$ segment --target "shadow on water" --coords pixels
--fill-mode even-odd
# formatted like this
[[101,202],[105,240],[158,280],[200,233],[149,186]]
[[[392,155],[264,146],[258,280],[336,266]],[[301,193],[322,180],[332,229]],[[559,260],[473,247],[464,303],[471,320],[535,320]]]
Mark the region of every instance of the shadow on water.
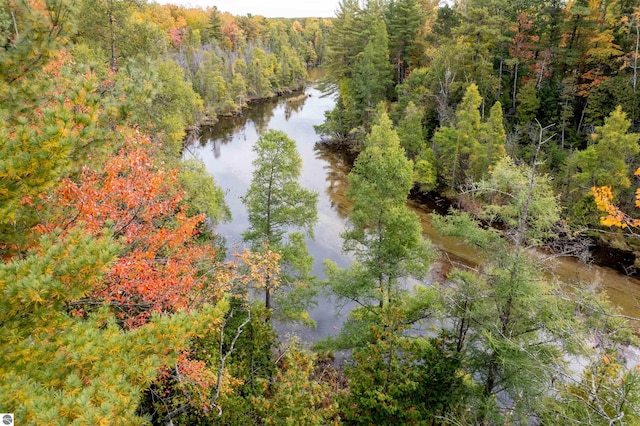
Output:
[[[341,252],[342,240],[339,236],[344,229],[351,205],[346,197],[350,162],[343,154],[337,153],[318,143],[320,139],[312,127],[323,122],[324,112],[333,107],[334,102],[314,88],[308,88],[303,92],[254,104],[240,117],[223,118],[214,127],[202,129],[200,140],[191,144],[184,155],[195,155],[204,161],[208,171],[226,192],[226,200],[232,212],[233,220],[218,227],[217,232],[226,238],[230,251],[242,247],[241,233],[247,229],[249,223],[245,208],[240,199],[250,185],[254,155],[252,147],[262,132],[268,129],[282,130],[296,141],[303,163],[300,184],[319,193],[318,210],[319,221],[315,230],[315,239],[307,241],[309,250],[315,260],[314,273],[323,278],[322,261],[329,258],[341,266],[348,266],[351,260]],[[623,276],[612,269],[583,264],[572,258],[556,258],[546,262],[547,267],[562,281],[574,283],[597,281],[606,289],[613,303],[621,307],[625,315],[640,316],[640,279]],[[432,207],[420,200],[409,199],[408,205],[420,217],[424,234],[442,251],[443,256],[432,268],[433,275],[425,282],[442,281],[453,267],[479,265],[482,261],[477,252],[455,238],[439,236],[431,225],[430,213],[434,207],[447,209],[436,199]],[[319,324],[315,330],[294,329],[304,340],[310,341],[336,333],[344,320],[348,307],[336,316],[335,300],[323,297],[309,314]]]

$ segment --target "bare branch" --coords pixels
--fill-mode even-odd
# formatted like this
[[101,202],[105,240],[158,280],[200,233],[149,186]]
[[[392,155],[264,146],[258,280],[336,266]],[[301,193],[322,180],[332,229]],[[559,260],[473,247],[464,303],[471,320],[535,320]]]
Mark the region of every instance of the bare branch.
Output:
[[230,319],[233,318],[233,312],[232,310],[221,326],[220,331],[219,355],[220,363],[217,374],[217,380],[214,393],[211,399],[211,404],[218,409],[218,417],[222,417],[222,408],[215,403],[219,397],[222,381],[222,377],[226,361],[234,350],[237,341],[243,331],[244,327],[251,321],[251,310],[248,310],[248,318],[237,328],[236,333],[230,344],[228,351],[223,356],[224,332],[225,328]]

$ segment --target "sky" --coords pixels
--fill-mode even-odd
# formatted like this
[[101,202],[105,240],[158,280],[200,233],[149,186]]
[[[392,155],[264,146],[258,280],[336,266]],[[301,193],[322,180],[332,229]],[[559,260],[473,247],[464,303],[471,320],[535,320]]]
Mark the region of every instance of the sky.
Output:
[[249,13],[253,15],[261,15],[267,17],[330,17],[334,16],[339,0],[154,0],[160,4],[175,4],[183,6],[206,8],[216,6],[222,12],[226,11],[237,16],[245,15]]

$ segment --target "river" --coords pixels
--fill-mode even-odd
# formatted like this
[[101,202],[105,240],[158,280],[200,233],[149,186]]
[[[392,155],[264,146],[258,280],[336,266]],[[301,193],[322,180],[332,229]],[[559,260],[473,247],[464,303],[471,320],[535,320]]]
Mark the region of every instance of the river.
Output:
[[[348,266],[350,259],[341,252],[342,242],[340,235],[345,226],[350,204],[345,198],[349,163],[338,154],[316,145],[320,138],[315,132],[313,126],[323,123],[325,111],[333,108],[334,100],[323,96],[315,87],[306,88],[303,96],[298,93],[285,98],[279,98],[252,105],[243,116],[223,119],[214,127],[204,129],[199,140],[188,145],[185,156],[194,156],[202,160],[218,185],[226,191],[226,199],[234,220],[217,226],[217,232],[225,237],[229,251],[243,248],[240,234],[248,228],[248,215],[240,199],[248,188],[252,175],[252,162],[255,157],[252,147],[261,133],[268,129],[282,130],[295,140],[303,162],[300,184],[319,193],[318,210],[319,220],[314,232],[316,239],[307,241],[309,252],[315,258],[314,273],[323,278],[322,261],[329,258],[341,266]],[[597,282],[605,287],[610,298],[626,315],[640,317],[640,279],[627,277],[610,268],[582,264],[571,257],[545,260],[548,270],[564,282]],[[480,261],[476,253],[459,240],[438,235],[431,227],[428,208],[410,200],[408,205],[420,216],[425,236],[433,241],[443,254],[443,259],[434,266],[433,280],[449,267],[449,263],[473,264]],[[294,327],[286,329],[300,335],[307,341],[334,334],[339,330],[348,306],[338,312],[332,298],[320,298],[318,306],[309,313],[318,325],[314,331]]]

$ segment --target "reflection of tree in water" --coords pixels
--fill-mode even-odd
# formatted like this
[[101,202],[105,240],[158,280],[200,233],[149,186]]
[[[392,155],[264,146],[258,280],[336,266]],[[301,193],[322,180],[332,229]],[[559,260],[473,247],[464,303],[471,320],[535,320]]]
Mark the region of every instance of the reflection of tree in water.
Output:
[[214,126],[206,127],[202,134],[213,140],[220,139],[223,143],[227,143],[232,140],[234,134],[243,133],[249,124],[253,123],[259,134],[265,130],[273,116],[274,109],[284,100],[278,98],[260,101],[251,104],[250,107],[243,110],[242,115],[238,115],[225,117],[220,117],[218,122]]
[[303,107],[308,96],[304,93],[283,98],[281,97],[258,101],[250,105],[250,107],[243,110],[241,115],[219,117],[219,121],[213,126],[202,126],[198,132],[194,132],[194,136],[187,139],[187,144],[194,144],[197,140],[202,147],[212,144],[215,158],[219,158],[221,154],[221,146],[230,143],[236,135],[244,135],[248,126],[252,124],[255,128],[258,135],[262,134],[267,129],[277,107],[284,105],[285,111],[285,117],[288,121],[292,114],[300,111]]
[[297,113],[303,108],[306,101],[309,95],[303,93],[299,95],[288,98],[285,103],[285,107],[284,111],[285,115],[285,121],[289,121],[293,113]]
[[351,167],[347,157],[341,154],[333,152],[324,145],[317,144],[315,148],[315,158],[323,161],[327,164],[323,167],[327,172],[326,176],[327,186],[326,193],[331,201],[331,205],[342,219],[347,219],[352,206],[351,202],[347,199],[346,195],[348,188],[348,177]]
[[[214,156],[214,158],[218,159],[220,157],[221,153],[221,149],[222,141],[220,140],[214,140],[212,141]],[[211,142],[211,140],[207,141],[210,142]]]

